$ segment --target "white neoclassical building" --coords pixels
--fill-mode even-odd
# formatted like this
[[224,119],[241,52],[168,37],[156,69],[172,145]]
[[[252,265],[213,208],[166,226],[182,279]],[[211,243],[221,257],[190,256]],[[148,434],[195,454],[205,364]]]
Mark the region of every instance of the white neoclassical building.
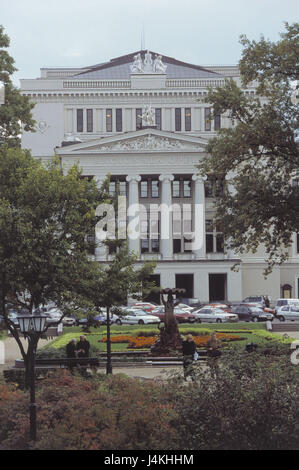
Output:
[[[219,128],[232,125],[224,115],[210,118],[211,108],[205,99],[208,87],[221,85],[227,77],[233,77],[239,82],[238,68],[234,66],[201,67],[148,51],[139,51],[97,65],[81,68],[43,68],[38,79],[21,80],[21,91],[35,103],[34,114],[37,123],[35,133],[23,132],[22,147],[31,149],[33,156],[47,160],[58,154],[65,169],[79,161],[84,176],[97,179],[99,186],[109,172],[111,179],[110,190],[113,194],[117,186],[125,202],[124,219],[131,249],[137,253],[140,260],[156,259],[155,281],[161,287],[182,287],[186,289],[186,297],[198,298],[202,301],[224,300],[237,301],[249,295],[268,294],[274,299],[285,296],[299,297],[299,245],[295,236],[288,263],[277,269],[265,280],[263,275],[264,255],[262,248],[259,253],[243,255],[241,260],[236,254],[226,249],[222,235],[213,224],[213,195],[222,189],[221,181],[204,179],[197,175],[197,166],[200,160],[205,158],[207,141]],[[99,262],[108,262],[114,254],[99,243],[94,255]],[[231,270],[237,261],[241,261],[239,272]],[[253,86],[246,89],[243,93],[255,93]],[[130,212],[137,205],[141,205],[142,210]],[[172,212],[164,211],[171,206]]]

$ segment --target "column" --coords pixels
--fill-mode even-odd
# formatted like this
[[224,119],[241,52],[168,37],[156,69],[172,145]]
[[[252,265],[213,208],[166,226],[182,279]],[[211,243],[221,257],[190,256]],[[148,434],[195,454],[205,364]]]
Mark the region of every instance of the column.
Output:
[[171,183],[175,177],[170,174],[165,175],[160,175],[158,179],[162,182],[161,199],[161,219],[160,242],[160,248],[162,259],[173,259],[173,238],[172,215],[171,207],[172,205],[172,190]]
[[[225,176],[226,184],[226,188],[228,192],[231,196],[234,196],[236,193],[235,186],[234,188],[233,182],[234,174],[231,172],[230,172]],[[231,258],[238,258],[238,257],[235,252],[230,246],[231,236],[226,242],[227,257],[230,259]]]
[[205,224],[205,196],[204,181],[208,178],[205,176],[203,177],[199,175],[193,175],[192,179],[194,182],[194,219],[193,230],[194,234],[193,247],[193,252],[196,259],[204,259],[206,256],[206,247]]
[[129,245],[129,250],[140,256],[140,231],[139,196],[139,186],[138,184],[142,178],[138,175],[129,175],[126,177],[126,181],[129,182],[128,201],[128,226],[127,233]]
[[[97,237],[96,236],[96,240],[95,257],[96,261],[107,261],[108,257],[108,249],[107,245],[104,244],[103,241],[97,239]],[[105,180],[100,177],[96,177],[96,183],[99,190],[100,190],[104,181]]]

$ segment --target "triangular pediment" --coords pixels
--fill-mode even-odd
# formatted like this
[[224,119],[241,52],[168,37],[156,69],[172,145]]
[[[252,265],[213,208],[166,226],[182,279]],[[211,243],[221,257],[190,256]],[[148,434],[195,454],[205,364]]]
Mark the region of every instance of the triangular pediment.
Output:
[[71,78],[78,80],[97,80],[114,79],[129,80],[132,72],[131,67],[137,55],[140,55],[143,61],[148,51],[151,55],[153,60],[156,56],[160,56],[163,63],[166,67],[166,76],[168,79],[187,78],[194,78],[215,79],[223,77],[221,75],[211,70],[209,70],[201,66],[181,61],[171,57],[152,51],[140,50],[133,53],[130,53],[123,56],[112,59],[110,61],[86,67],[81,72],[76,74]]
[[77,144],[69,145],[58,150],[58,154],[107,153],[128,153],[185,152],[204,152],[207,144],[206,140],[202,138],[180,134],[180,135],[170,132],[147,128],[137,131],[98,139],[94,139],[83,142]]

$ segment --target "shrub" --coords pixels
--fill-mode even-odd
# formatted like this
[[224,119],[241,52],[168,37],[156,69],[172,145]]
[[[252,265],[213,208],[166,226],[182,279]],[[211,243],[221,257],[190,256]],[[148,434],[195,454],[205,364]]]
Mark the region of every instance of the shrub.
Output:
[[[152,383],[146,383],[119,375],[104,377],[100,380],[85,380],[65,372],[60,372],[48,379],[44,380],[37,395],[38,413],[38,438],[35,448],[40,449],[58,450],[63,449],[72,450],[76,449],[80,450],[161,449],[174,449],[176,444],[176,430],[171,425],[172,420],[176,417],[174,406],[168,401],[168,394],[163,385]],[[22,393],[20,398],[11,397],[4,403],[0,401],[0,417],[1,421],[0,442],[0,449],[25,449],[28,437],[28,394]]]
[[179,387],[175,381],[172,389],[173,397],[177,404],[176,409],[180,418],[177,425],[181,445],[186,449],[215,450],[264,450],[299,449],[298,421],[299,417],[299,392],[298,388],[299,368],[291,364],[289,356],[284,354],[278,355],[267,354],[266,350],[260,352],[246,353],[237,350],[225,352],[218,367],[213,360],[208,364],[212,367],[203,370],[197,369],[197,380],[188,387],[184,386]]

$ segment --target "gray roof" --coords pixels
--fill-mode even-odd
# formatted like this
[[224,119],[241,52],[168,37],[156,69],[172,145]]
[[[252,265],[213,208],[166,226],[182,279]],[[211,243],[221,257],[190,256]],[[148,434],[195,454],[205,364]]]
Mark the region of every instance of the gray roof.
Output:
[[[108,62],[89,67],[87,71],[75,75],[71,78],[82,79],[96,79],[102,79],[129,80],[131,73],[130,65],[133,64],[134,56],[140,52],[143,58],[146,51],[138,51],[115,59]],[[211,71],[197,65],[187,63],[165,56],[161,54],[163,63],[167,65],[166,74],[166,78],[171,79],[184,78],[188,79],[197,78],[222,78],[222,75]],[[157,53],[152,52],[153,56]]]

